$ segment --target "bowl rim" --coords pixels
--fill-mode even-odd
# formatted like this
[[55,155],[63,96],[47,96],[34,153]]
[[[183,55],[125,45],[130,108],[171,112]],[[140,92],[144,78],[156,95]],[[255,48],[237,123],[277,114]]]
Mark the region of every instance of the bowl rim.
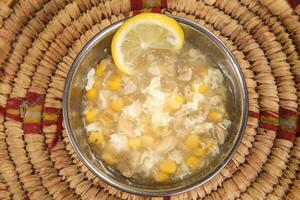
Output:
[[188,185],[172,190],[155,192],[140,188],[137,190],[131,186],[124,184],[120,185],[107,176],[104,172],[99,172],[81,151],[74,137],[69,121],[68,101],[69,97],[71,83],[73,79],[76,69],[87,54],[103,37],[123,24],[127,18],[110,25],[100,31],[85,44],[75,59],[70,69],[65,82],[63,97],[63,106],[62,110],[63,114],[63,120],[68,137],[75,152],[80,159],[89,170],[99,178],[111,186],[118,189],[132,194],[144,196],[167,196],[179,194],[192,190],[206,183],[218,174],[226,165],[230,161],[237,150],[245,133],[248,119],[248,94],[246,82],[240,66],[233,54],[225,44],[215,35],[204,27],[188,19],[171,15],[166,15],[171,17],[181,24],[184,24],[202,33],[210,39],[216,45],[222,50],[231,64],[231,67],[234,67],[237,73],[236,75],[241,88],[242,116],[241,125],[235,142],[223,161],[219,163],[217,167],[209,173],[209,174],[193,184]]

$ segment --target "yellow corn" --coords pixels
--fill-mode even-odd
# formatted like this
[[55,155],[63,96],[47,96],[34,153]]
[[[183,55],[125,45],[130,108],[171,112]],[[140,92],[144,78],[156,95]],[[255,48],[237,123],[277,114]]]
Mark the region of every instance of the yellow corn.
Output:
[[199,166],[199,162],[200,162],[199,158],[198,158],[194,156],[190,156],[186,159],[186,163],[189,168],[193,170],[195,169]]
[[128,146],[132,149],[137,149],[141,146],[141,142],[140,139],[136,138],[130,138],[128,141]]
[[202,84],[201,85],[198,89],[198,92],[201,93],[205,93],[205,92],[207,89],[207,85],[204,83]]
[[158,182],[163,182],[168,180],[169,179],[169,175],[165,173],[163,173],[159,172],[155,174],[154,177],[155,181]]
[[207,153],[208,152],[204,149],[200,147],[199,147],[194,150],[194,154],[199,157],[205,157],[205,156]]
[[207,66],[201,66],[199,72],[200,75],[203,76],[207,76],[208,74],[208,70]]
[[91,122],[95,121],[97,113],[97,108],[94,108],[89,111],[87,113],[85,117],[85,119],[87,123],[91,123]]
[[166,104],[166,106],[168,110],[173,111],[178,110],[184,103],[184,99],[182,95],[178,94],[173,94],[167,99]]
[[208,141],[207,144],[207,148],[210,149],[211,149],[215,147],[215,143],[212,141]]
[[154,143],[154,138],[148,135],[144,135],[142,136],[141,137],[141,141],[143,145],[148,147],[153,145]]
[[117,159],[116,158],[112,152],[104,151],[101,157],[104,161],[110,165],[117,163]]
[[122,107],[123,109],[124,103],[124,102],[122,98],[118,98],[113,100],[112,100],[110,105],[111,109],[117,112],[121,111]]
[[89,136],[89,142],[95,144],[100,144],[104,141],[103,134],[100,132],[92,132]]
[[202,82],[203,83],[197,83],[193,85],[192,84],[192,89],[194,92],[201,93],[205,93],[207,89],[207,85],[206,84]]
[[216,123],[218,123],[222,121],[222,115],[219,113],[215,111],[211,111],[208,116],[208,120],[211,122]]
[[98,66],[96,70],[96,75],[100,77],[103,75],[105,68],[104,64],[101,62]]
[[199,137],[197,135],[193,134],[192,134],[188,136],[184,143],[185,145],[191,149],[197,148],[199,145]]
[[120,76],[116,75],[111,75],[113,76],[109,79],[111,80],[108,80],[107,85],[111,90],[116,90],[120,88],[121,86],[122,81]]
[[92,88],[93,89],[88,90],[86,94],[88,100],[90,101],[94,100],[97,96],[97,92],[96,89]]
[[177,169],[177,165],[176,165],[175,161],[168,159],[167,160],[163,160],[159,167],[161,172],[168,174],[172,174],[175,173],[176,169]]
[[117,163],[117,160],[118,162],[116,155],[115,157],[114,148],[109,144],[107,145],[105,145],[105,147],[103,149],[101,157],[104,161],[111,165]]
[[206,137],[202,136],[200,140],[205,144],[206,144],[206,150],[205,150],[207,154],[207,150],[214,148],[216,145],[216,143],[211,137],[207,136]]

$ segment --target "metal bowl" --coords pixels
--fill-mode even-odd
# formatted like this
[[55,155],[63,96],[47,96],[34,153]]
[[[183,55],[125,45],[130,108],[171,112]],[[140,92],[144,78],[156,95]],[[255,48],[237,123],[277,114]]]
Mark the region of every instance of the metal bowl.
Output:
[[214,35],[209,31],[203,27],[186,19],[178,17],[172,16],[183,27],[185,34],[185,38],[195,45],[209,54],[217,63],[224,75],[228,88],[230,103],[229,108],[232,124],[225,142],[220,148],[220,152],[211,163],[208,167],[196,174],[183,180],[166,184],[143,184],[135,182],[120,175],[119,173],[108,170],[104,163],[97,159],[95,157],[89,146],[83,121],[81,114],[82,109],[81,106],[84,93],[84,87],[86,83],[86,76],[88,71],[93,67],[110,52],[110,46],[112,38],[115,32],[124,22],[124,20],[118,22],[104,29],[91,39],[83,48],[75,60],[71,68],[66,81],[63,103],[63,110],[64,122],[70,142],[81,160],[96,176],[112,186],[121,190],[139,195],[154,196],[163,196],[172,195],[188,191],[205,183],[213,177],[229,162],[239,145],[243,136],[247,121],[248,111],[248,99],[245,81],[238,63],[228,48]]

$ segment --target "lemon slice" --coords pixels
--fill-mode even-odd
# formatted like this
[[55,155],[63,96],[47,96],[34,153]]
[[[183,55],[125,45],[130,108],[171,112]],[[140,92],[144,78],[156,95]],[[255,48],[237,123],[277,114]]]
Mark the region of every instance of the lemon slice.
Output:
[[146,52],[151,49],[179,49],[183,46],[184,40],[184,33],[182,29],[178,23],[173,19],[167,16],[161,14],[153,13],[142,13],[144,14],[137,15],[129,19],[118,29],[113,38],[111,47],[113,59],[118,69],[123,72],[129,75],[134,74],[139,67],[146,63]]

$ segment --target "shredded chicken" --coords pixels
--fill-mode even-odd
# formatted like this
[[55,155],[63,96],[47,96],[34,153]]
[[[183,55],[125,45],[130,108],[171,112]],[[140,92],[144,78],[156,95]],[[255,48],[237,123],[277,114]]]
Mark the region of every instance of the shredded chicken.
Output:
[[163,86],[167,86],[166,91],[170,92],[174,92],[174,91],[177,87],[177,83],[173,78],[165,77],[165,79],[162,79],[162,84]]
[[135,135],[134,131],[134,127],[133,123],[126,118],[122,116],[119,119],[117,127],[118,132],[119,132],[128,136],[133,136]]
[[167,76],[171,76],[171,77],[175,76],[176,72],[175,68],[176,70],[176,68],[174,64],[174,62],[170,63],[168,63],[165,68],[166,72],[165,70]]
[[133,81],[129,80],[125,85],[122,92],[123,92],[124,95],[129,95],[133,93],[137,90],[137,86],[135,85]]
[[170,135],[166,137],[165,136],[163,141],[162,139],[157,146],[156,151],[158,153],[162,155],[166,154],[171,151],[175,148],[178,142],[175,136]]
[[134,151],[130,152],[126,152],[122,153],[118,161],[117,168],[121,173],[122,175],[129,178],[133,176],[137,170],[139,161],[141,157],[141,153],[139,152]]
[[211,136],[217,140],[219,144],[223,144],[224,143],[226,138],[228,134],[227,130],[219,125],[217,125],[210,129],[210,132]]
[[184,81],[186,82],[191,80],[192,76],[192,69],[190,68],[184,68],[179,66],[177,70],[178,75],[177,77],[179,80]]

